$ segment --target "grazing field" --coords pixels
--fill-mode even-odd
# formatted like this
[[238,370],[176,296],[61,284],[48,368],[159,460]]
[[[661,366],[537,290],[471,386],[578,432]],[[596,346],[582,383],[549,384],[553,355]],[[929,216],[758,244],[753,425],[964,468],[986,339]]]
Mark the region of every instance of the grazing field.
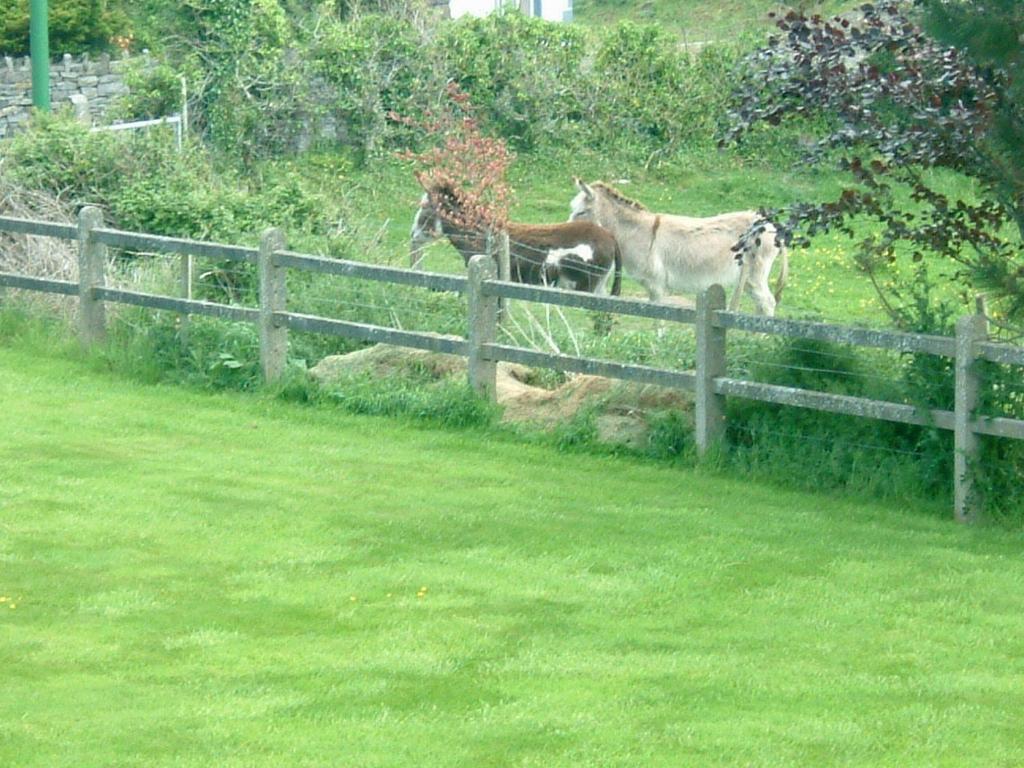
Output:
[[[575,189],[571,177],[608,181],[652,210],[695,216],[709,216],[728,211],[781,207],[798,201],[838,199],[845,179],[837,172],[801,170],[792,166],[793,160],[780,161],[778,166],[710,154],[647,171],[629,163],[583,154],[552,158],[519,157],[510,172],[516,203],[511,215],[516,221],[539,223],[567,221]],[[856,241],[837,233],[816,236],[810,248],[791,248],[789,277],[778,313],[783,317],[870,326],[891,325],[871,281],[855,264]],[[404,266],[408,264],[409,230],[422,191],[406,166],[383,160],[373,166],[350,171],[344,184],[354,220],[360,224],[360,247],[354,257],[363,260]],[[431,271],[466,273],[460,256],[445,240],[430,246],[422,266]],[[956,266],[936,261],[933,268],[938,294],[955,301],[961,286],[951,278]],[[941,173],[948,191],[970,198],[974,190],[965,179]],[[624,295],[647,296],[640,285],[627,277],[623,284]],[[896,265],[882,279],[909,272],[910,266]],[[875,225],[866,221],[855,228],[860,238]],[[746,297],[741,306],[744,311],[754,312],[754,303]],[[776,266],[771,277],[773,286],[780,268]],[[930,180],[941,172],[929,172]]]
[[[578,22],[592,26],[611,24],[624,19],[645,23],[654,23],[678,33],[682,42],[692,44],[732,38],[740,31],[751,34],[772,29],[768,13],[784,10],[783,4],[769,0],[722,0],[712,3],[695,0],[655,0],[651,2],[631,2],[627,0],[574,0],[575,17]],[[847,0],[818,0],[801,5],[807,10],[827,16],[847,10],[858,5]]]
[[841,498],[800,494],[671,466],[525,446],[488,430],[434,430],[246,395],[212,395],[125,383],[83,362],[21,346],[0,348],[0,766],[345,766],[1016,765],[1024,761],[1024,565],[1019,534],[958,527],[921,509],[875,506]]

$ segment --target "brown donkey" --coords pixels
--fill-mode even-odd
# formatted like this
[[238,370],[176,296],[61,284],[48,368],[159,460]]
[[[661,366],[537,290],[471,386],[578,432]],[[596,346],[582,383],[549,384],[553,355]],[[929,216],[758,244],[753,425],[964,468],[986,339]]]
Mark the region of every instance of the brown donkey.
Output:
[[[561,288],[601,294],[609,293],[608,282],[612,279],[610,294],[619,295],[621,288],[622,257],[616,239],[607,229],[589,222],[575,222],[533,225],[509,222],[505,228],[509,237],[510,265],[510,281],[530,284],[555,285]],[[417,268],[423,257],[424,245],[445,236],[467,263],[474,254],[486,253],[486,236],[484,231],[457,226],[459,208],[457,197],[449,187],[433,187],[422,196],[411,230],[410,267]]]

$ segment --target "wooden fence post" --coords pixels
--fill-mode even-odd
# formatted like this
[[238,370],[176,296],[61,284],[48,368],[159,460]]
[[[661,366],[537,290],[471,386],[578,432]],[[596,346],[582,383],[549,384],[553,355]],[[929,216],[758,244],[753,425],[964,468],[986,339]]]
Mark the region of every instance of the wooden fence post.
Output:
[[288,344],[288,330],[286,326],[276,325],[272,313],[286,311],[287,296],[286,281],[286,269],[273,265],[273,252],[285,249],[285,237],[279,229],[271,228],[264,231],[261,235],[258,254],[259,280],[259,305],[260,356],[264,380],[269,383],[279,378],[285,370]]
[[956,326],[954,433],[954,506],[955,518],[958,522],[971,523],[978,519],[982,510],[982,500],[974,485],[973,477],[979,456],[979,438],[970,425],[979,401],[980,382],[976,364],[975,342],[987,340],[987,320],[983,314],[962,316]]
[[102,342],[106,335],[104,303],[93,296],[93,288],[104,286],[107,257],[107,246],[96,241],[93,230],[103,225],[102,213],[98,207],[86,206],[79,211],[78,226],[79,312],[78,316],[79,334],[83,344],[90,345]]
[[479,254],[472,257],[469,264],[467,297],[468,313],[468,351],[467,355],[469,383],[477,393],[493,401],[496,397],[496,363],[484,358],[481,345],[494,342],[496,335],[498,307],[497,299],[492,296],[483,296],[483,281],[495,278],[495,261],[489,254]]
[[725,397],[714,392],[714,378],[726,375],[726,329],[713,326],[714,312],[726,308],[726,299],[723,287],[716,284],[697,295],[695,324],[696,335],[695,435],[698,453],[702,456],[724,439],[725,427]]
[[[181,257],[181,269],[180,278],[182,298],[189,300],[193,299],[194,266],[194,259],[192,254],[183,254]],[[179,336],[183,345],[187,345],[190,320],[189,314],[185,313],[180,317]]]
[[[510,281],[510,245],[509,236],[507,231],[502,231],[498,239],[498,246],[496,255],[498,279],[504,281]],[[509,311],[508,300],[498,297],[498,323],[503,324]]]

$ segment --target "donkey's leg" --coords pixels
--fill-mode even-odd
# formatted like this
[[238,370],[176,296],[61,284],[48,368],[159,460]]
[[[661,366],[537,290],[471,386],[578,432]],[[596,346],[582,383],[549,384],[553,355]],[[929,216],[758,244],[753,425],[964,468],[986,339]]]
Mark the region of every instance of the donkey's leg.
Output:
[[752,280],[749,286],[751,295],[757,307],[758,313],[770,317],[774,315],[777,302],[772,292],[767,284],[767,280],[761,280],[756,282]]
[[749,292],[752,288],[753,278],[752,272],[754,271],[752,264],[754,258],[753,254],[747,252],[742,255],[740,262],[739,276],[728,305],[729,312],[738,312],[740,301],[745,289]]
[[658,276],[654,276],[641,281],[647,291],[651,302],[661,302],[667,293],[665,281]]
[[747,288],[757,307],[757,313],[773,317],[777,302],[769,284],[771,270],[775,257],[775,248],[762,245],[752,256]]

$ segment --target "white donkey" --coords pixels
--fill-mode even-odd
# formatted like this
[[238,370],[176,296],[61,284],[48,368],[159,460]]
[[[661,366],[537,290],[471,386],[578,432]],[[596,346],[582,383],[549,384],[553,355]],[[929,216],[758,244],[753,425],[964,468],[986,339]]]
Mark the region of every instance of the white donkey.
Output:
[[[668,294],[695,293],[718,283],[727,289],[735,286],[729,305],[730,311],[736,311],[744,289],[751,295],[760,313],[771,317],[781,296],[788,271],[788,254],[775,227],[752,211],[735,212],[704,218],[655,213],[601,181],[588,184],[574,178],[579,192],[572,201],[570,220],[592,221],[610,230],[619,243],[625,272],[644,285],[652,301],[660,301]],[[781,266],[774,293],[767,282],[776,256],[781,256]]]

